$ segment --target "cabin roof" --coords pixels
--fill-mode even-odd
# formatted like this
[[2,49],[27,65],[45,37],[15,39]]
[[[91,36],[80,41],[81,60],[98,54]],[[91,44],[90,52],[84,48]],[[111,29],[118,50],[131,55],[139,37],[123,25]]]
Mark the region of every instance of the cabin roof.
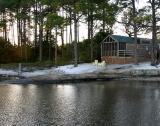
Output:
[[[117,42],[123,43],[127,43],[132,44],[134,43],[134,37],[130,37],[118,35],[108,35],[102,42],[102,43],[106,41],[108,37],[110,37]],[[152,40],[147,38],[139,38],[138,36],[137,41],[138,44],[140,41],[144,44],[150,44]],[[158,42],[158,41],[157,40],[157,42]]]
[[112,38],[118,42],[130,43],[134,43],[134,38],[125,36],[115,35],[110,35]]

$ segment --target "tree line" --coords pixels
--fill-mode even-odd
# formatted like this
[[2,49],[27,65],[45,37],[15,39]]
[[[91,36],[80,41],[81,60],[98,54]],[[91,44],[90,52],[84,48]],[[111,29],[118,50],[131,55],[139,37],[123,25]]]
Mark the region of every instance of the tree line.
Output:
[[[135,63],[138,63],[137,56],[137,35],[143,31],[148,32],[152,32],[152,64],[155,65],[155,58],[156,42],[159,28],[158,23],[159,20],[158,15],[158,11],[160,2],[157,0],[145,0],[149,3],[142,8],[139,9],[136,5],[138,4],[138,0],[70,0],[5,0],[0,0],[0,30],[1,35],[0,44],[0,63],[17,62],[33,62],[37,61],[41,62],[44,60],[49,60],[54,62],[55,66],[59,64],[59,62],[64,61],[69,61],[74,63],[74,66],[78,66],[78,62],[92,62],[96,58],[100,58],[100,43],[107,35],[112,33],[112,28],[116,21],[117,23],[117,16],[121,14],[122,20],[118,23],[122,23],[124,25],[129,36],[133,36],[135,41]],[[87,24],[88,38],[82,42],[79,42],[80,27],[79,24]],[[59,43],[59,38],[61,39],[60,44]]]

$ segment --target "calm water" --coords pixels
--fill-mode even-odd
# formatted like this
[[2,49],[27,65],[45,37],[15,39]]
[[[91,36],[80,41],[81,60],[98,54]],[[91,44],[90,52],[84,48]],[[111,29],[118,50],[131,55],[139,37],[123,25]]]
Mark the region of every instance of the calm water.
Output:
[[134,82],[128,82],[118,81],[116,82],[101,82],[77,84],[63,85],[3,85],[0,86],[0,126],[64,126],[160,126],[160,86],[155,83],[146,84]]

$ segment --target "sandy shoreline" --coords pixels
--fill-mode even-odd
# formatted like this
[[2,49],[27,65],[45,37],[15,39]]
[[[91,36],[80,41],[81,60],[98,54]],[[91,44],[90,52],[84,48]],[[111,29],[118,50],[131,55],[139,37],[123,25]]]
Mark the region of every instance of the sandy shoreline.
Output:
[[113,80],[142,81],[146,81],[151,82],[155,81],[160,82],[160,66],[154,67],[149,65],[151,64],[148,63],[141,63],[143,64],[136,65],[132,64],[120,65],[107,65],[106,67],[102,67],[96,66],[92,64],[82,64],[77,67],[73,67],[73,65],[59,66],[61,67],[48,69],[41,70],[37,70],[29,72],[23,71],[20,77],[17,72],[12,70],[1,70],[0,73],[0,83],[13,84],[60,84],[75,83],[86,82],[91,81],[89,82],[96,81],[109,81]]

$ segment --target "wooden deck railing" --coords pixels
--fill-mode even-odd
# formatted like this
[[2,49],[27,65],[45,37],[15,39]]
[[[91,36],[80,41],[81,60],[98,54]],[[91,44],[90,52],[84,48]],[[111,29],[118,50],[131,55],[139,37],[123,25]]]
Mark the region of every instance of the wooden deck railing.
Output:
[[107,51],[103,54],[101,55],[104,56],[112,56],[125,57],[133,57],[134,55],[134,51],[132,50],[120,50],[116,51],[118,50],[115,50],[111,51]]
[[130,57],[134,56],[134,51],[132,50],[118,50],[118,56],[121,57]]

